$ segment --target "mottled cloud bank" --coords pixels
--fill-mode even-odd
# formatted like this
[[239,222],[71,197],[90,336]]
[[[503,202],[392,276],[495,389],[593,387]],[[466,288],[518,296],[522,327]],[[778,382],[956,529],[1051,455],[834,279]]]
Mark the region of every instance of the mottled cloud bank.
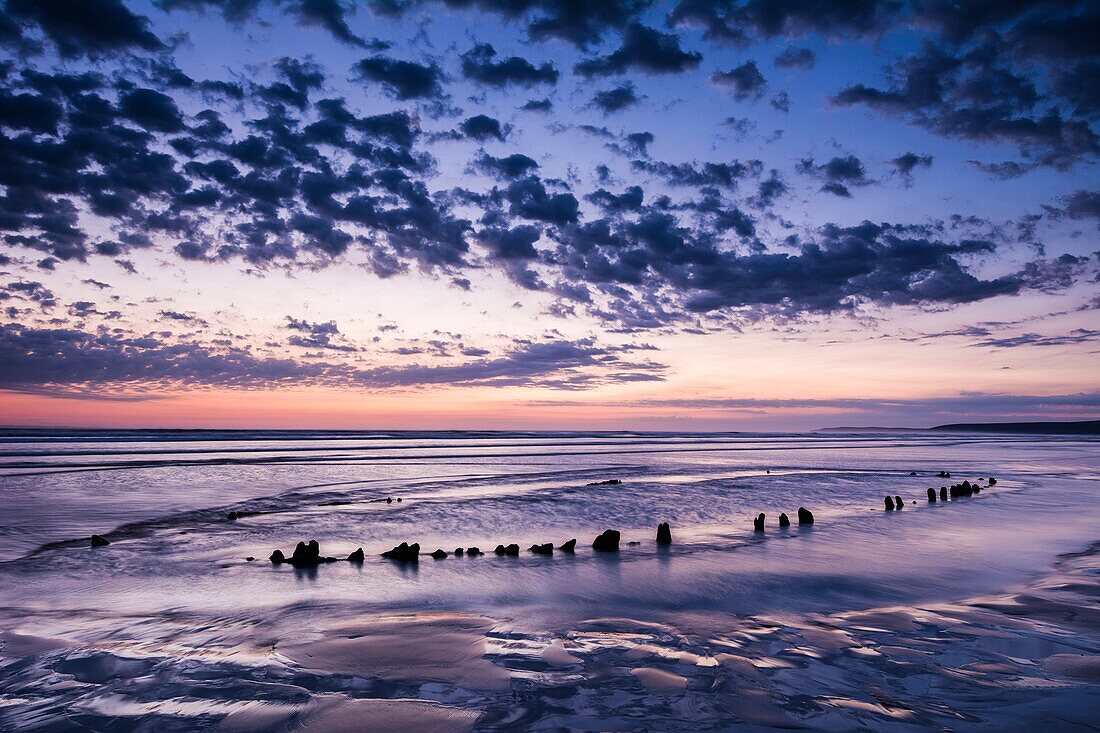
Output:
[[[1096,163],[1100,11],[1093,1],[1030,2],[681,0],[661,4],[642,0],[369,0],[192,0],[51,2],[7,0],[0,5],[0,263],[37,267],[46,283],[15,273],[0,281],[9,323],[3,327],[1,388],[20,389],[142,382],[238,386],[337,382],[376,388],[427,384],[540,386],[573,389],[663,376],[660,365],[632,362],[591,338],[523,342],[456,362],[364,367],[362,347],[345,339],[335,324],[289,318],[287,345],[327,354],[327,361],[261,355],[249,349],[75,323],[75,319],[117,320],[118,310],[88,299],[61,304],[46,274],[111,259],[131,271],[135,254],[154,250],[172,262],[250,268],[257,273],[355,262],[380,279],[410,272],[470,289],[486,272],[547,301],[550,316],[588,319],[594,329],[626,334],[655,329],[724,329],[773,318],[794,319],[898,308],[941,309],[998,298],[1062,291],[1095,277],[1096,256],[1045,251],[1034,219],[1012,228],[960,212],[955,218],[915,217],[913,221],[831,221],[821,204],[860,198],[892,177],[900,195],[917,180],[936,177],[941,159],[901,141],[885,162],[874,163],[844,140],[790,163],[747,159],[675,160],[653,153],[655,132],[623,127],[618,120],[650,103],[649,88],[695,74],[728,103],[790,113],[789,75],[813,74],[822,61],[810,45],[824,41],[872,54],[889,34],[906,33],[905,53],[882,53],[863,79],[839,81],[827,94],[830,110],[861,109],[943,140],[972,145],[975,165],[998,181],[1040,170],[1070,177]],[[181,51],[188,39],[158,30],[166,22],[216,24],[227,34],[274,22],[325,31],[341,52],[278,57],[249,69],[243,58],[215,79],[189,73]],[[530,59],[477,37],[476,26],[444,50],[416,41],[393,43],[363,31],[376,23],[405,23],[412,37],[420,21],[443,14],[449,23],[474,24],[481,13],[501,21],[527,44],[555,49],[554,60]],[[564,176],[543,170],[555,150],[530,141],[580,133],[600,142],[620,173],[604,162]],[[1096,222],[1100,194],[1084,184],[1065,196],[1035,196],[1047,222]],[[816,221],[795,225],[790,216],[795,188],[811,190]],[[214,328],[205,315],[164,307],[158,318],[198,329]],[[750,135],[752,119],[729,117],[729,127]],[[508,100],[508,117],[482,105]],[[454,156],[467,166],[456,180]],[[579,84],[567,101],[560,89]]]

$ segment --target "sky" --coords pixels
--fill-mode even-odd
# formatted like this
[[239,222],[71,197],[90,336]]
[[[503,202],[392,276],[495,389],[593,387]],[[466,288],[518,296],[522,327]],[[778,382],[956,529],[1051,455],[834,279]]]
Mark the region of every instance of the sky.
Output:
[[722,0],[0,0],[0,424],[12,426],[428,429],[802,430],[857,425],[924,427],[952,422],[1100,419],[1100,137],[1100,5],[1086,1]]

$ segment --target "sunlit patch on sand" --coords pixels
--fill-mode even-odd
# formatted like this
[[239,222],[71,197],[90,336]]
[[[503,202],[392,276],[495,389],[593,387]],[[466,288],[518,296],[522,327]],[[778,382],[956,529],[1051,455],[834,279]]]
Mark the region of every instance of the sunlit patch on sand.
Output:
[[631,672],[645,688],[653,692],[671,693],[685,691],[688,682],[687,678],[668,671],[652,667],[642,667],[631,670]]
[[365,733],[464,733],[472,729],[480,715],[475,711],[458,709],[431,702],[412,700],[350,699],[337,696],[321,696],[302,706],[265,703],[250,703],[246,707],[223,718],[218,730],[227,733]]
[[1078,654],[1056,654],[1046,659],[1044,665],[1048,670],[1064,676],[1087,680],[1091,682],[1100,682],[1100,655]]
[[509,687],[510,673],[487,659],[485,633],[492,628],[493,622],[482,617],[462,614],[422,614],[386,616],[331,628],[312,641],[277,645],[277,652],[310,670],[403,681],[448,683],[471,690],[505,690]]
[[66,648],[73,645],[63,640],[13,632],[0,632],[0,657],[21,657],[39,655],[47,652]]

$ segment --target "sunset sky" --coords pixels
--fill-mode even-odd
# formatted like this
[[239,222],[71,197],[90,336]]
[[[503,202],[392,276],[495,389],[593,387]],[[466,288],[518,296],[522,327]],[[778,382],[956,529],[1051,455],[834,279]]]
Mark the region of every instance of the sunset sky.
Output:
[[12,426],[507,429],[800,430],[839,425],[929,426],[945,422],[1100,418],[1100,137],[1100,7],[1094,2],[716,0],[365,0],[0,0],[0,423]]

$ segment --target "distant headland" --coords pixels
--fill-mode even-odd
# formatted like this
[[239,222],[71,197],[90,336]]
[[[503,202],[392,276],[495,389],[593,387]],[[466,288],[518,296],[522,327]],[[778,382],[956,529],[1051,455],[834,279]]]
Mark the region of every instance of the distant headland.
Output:
[[876,433],[881,432],[925,432],[930,431],[945,432],[1014,434],[1061,435],[1100,435],[1100,420],[1082,421],[999,422],[995,423],[961,423],[941,425],[929,428],[881,427],[873,426],[851,427],[833,427],[820,429],[814,432]]

